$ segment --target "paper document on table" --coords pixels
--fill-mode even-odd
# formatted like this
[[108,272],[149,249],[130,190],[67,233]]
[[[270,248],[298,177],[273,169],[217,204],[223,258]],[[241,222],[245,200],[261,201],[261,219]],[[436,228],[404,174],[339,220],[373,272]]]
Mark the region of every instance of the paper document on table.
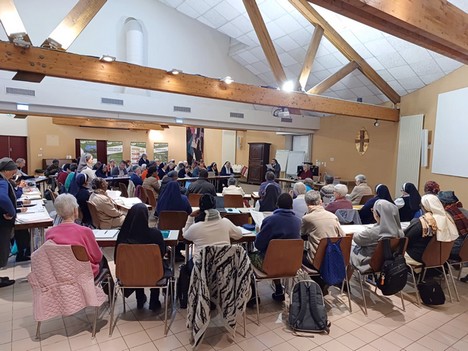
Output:
[[44,221],[51,220],[51,218],[48,213],[47,211],[40,211],[42,212],[32,213],[18,213],[16,219],[18,223],[27,223]]
[[253,234],[253,232],[244,228],[241,226],[237,226],[237,228],[241,229],[242,233],[242,235],[251,234]]
[[106,239],[114,238],[119,232],[119,230],[118,229],[112,230],[100,230],[95,229],[93,232],[97,240],[98,239]]
[[260,228],[263,220],[265,217],[263,212],[255,211],[256,210],[251,210],[250,212],[251,216],[255,223],[258,228]]

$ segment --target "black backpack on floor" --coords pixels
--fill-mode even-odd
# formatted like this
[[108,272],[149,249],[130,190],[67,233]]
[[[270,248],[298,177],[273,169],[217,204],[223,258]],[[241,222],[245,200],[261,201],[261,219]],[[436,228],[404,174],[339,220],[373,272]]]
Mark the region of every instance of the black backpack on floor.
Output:
[[390,239],[383,239],[384,261],[380,274],[377,281],[377,287],[381,290],[383,295],[392,295],[401,291],[405,286],[407,282],[408,270],[405,259],[402,254],[404,249],[405,242],[404,240],[400,240],[399,246],[396,252],[392,253],[390,243]]
[[296,332],[329,333],[331,324],[328,321],[324,300],[320,286],[314,280],[301,280],[295,284],[292,290],[291,301],[289,309],[289,324],[291,329]]

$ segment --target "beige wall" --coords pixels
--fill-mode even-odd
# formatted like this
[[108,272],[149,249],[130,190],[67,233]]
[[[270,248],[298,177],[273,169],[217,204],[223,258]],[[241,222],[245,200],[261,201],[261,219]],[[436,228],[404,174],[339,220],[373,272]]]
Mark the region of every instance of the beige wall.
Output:
[[236,157],[236,164],[248,165],[249,143],[258,142],[265,142],[271,144],[270,149],[270,161],[276,154],[276,149],[285,149],[285,137],[272,132],[252,131],[238,131],[237,136],[241,138],[241,149],[237,148]]
[[[468,66],[465,65],[452,73],[428,86],[417,91],[402,98],[401,105],[401,116],[407,115],[424,114],[424,128],[429,130],[429,143],[433,144],[437,108],[438,94],[468,87]],[[419,184],[419,190],[422,192],[424,184],[428,180],[433,180],[439,183],[442,190],[454,190],[461,201],[465,203],[465,208],[468,201],[468,179],[460,177],[450,176],[446,176],[438,174],[433,174],[431,170],[432,166],[432,152],[429,150],[429,166],[426,168],[421,168]],[[466,159],[461,159],[460,162],[466,162]],[[462,116],[459,118],[466,118],[466,116]]]
[[[312,155],[311,159],[314,163],[318,160],[327,164],[321,166],[320,171],[322,175],[326,172],[345,180],[354,180],[355,175],[362,173],[367,176],[369,185],[374,188],[378,183],[386,184],[393,194],[395,178],[396,153],[398,124],[393,122],[381,122],[379,127],[373,126],[374,120],[337,116],[322,118],[320,130],[315,133],[313,137]],[[365,128],[369,135],[369,146],[364,156],[358,153],[355,146],[355,139],[361,128]]]

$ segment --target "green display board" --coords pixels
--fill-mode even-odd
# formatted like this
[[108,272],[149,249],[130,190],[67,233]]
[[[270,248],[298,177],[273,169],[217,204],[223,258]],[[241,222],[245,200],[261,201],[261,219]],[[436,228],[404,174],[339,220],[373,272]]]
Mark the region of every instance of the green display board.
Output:
[[154,147],[153,149],[154,153],[154,157],[155,161],[157,159],[164,163],[168,161],[168,143],[154,143]]
[[107,141],[107,162],[109,162],[109,160],[114,159],[117,163],[123,160],[123,142],[119,141]]

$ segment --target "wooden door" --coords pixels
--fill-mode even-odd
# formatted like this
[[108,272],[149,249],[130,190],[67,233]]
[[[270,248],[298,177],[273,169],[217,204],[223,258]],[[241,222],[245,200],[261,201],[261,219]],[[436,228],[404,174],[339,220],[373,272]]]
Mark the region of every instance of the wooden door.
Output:
[[259,184],[263,182],[265,173],[266,165],[269,161],[270,143],[249,143],[249,160],[248,183]]
[[[15,161],[19,158],[23,158],[26,160],[28,159],[27,150],[27,137],[21,136],[0,136],[0,157],[9,157]],[[22,169],[24,173],[28,173],[28,165],[26,161],[26,166]]]

